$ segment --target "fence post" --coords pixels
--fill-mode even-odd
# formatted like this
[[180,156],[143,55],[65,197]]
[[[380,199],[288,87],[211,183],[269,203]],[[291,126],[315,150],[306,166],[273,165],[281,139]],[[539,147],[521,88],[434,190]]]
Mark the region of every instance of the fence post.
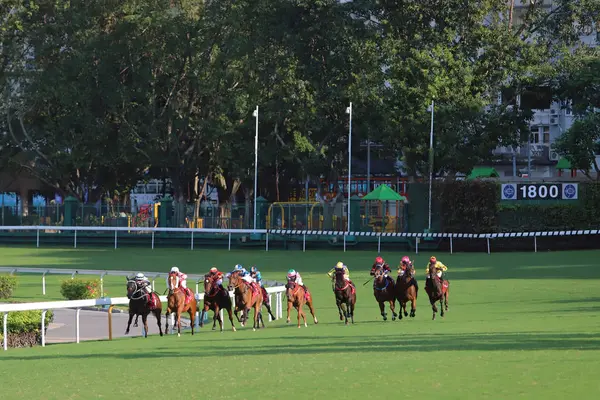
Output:
[[155,281],[159,276],[160,278],[160,274],[157,274],[152,280],[151,284],[152,286],[152,290],[155,291]]
[[346,236],[344,233],[343,238],[343,251],[346,252]]
[[39,248],[40,246],[40,232],[39,227],[36,231],[36,247]]
[[228,251],[232,250],[231,249],[231,232],[229,232],[228,235]]
[[101,297],[104,297],[103,281],[103,277],[109,273],[106,271],[104,271],[100,276],[100,284],[101,288],[100,293]]
[[190,250],[193,250],[194,248],[194,233],[192,230],[191,235],[191,239]]
[[76,311],[76,343],[80,343],[80,308],[77,308]]
[[453,254],[453,238],[454,237],[450,236],[450,253]]
[[416,247],[415,248],[416,254],[420,253],[419,252],[419,244],[420,238],[418,237],[416,237],[415,240]]
[[304,233],[303,238],[303,252],[305,252],[306,248],[306,233]]
[[8,347],[7,345],[8,339],[7,326],[7,322],[8,312],[4,312],[3,319],[3,346],[5,351],[6,351]]
[[269,234],[267,231],[266,236],[266,250],[268,253],[269,249]]
[[[269,304],[272,305],[272,294],[269,294]],[[273,321],[272,320],[270,313],[268,317],[269,322]]]
[[45,347],[46,341],[45,332],[46,328],[45,323],[45,318],[47,311],[48,310],[42,310],[41,317],[41,343],[42,347]]
[[112,312],[114,305],[110,305],[108,309],[108,334],[109,340],[112,340]]
[[76,250],[77,246],[77,230],[74,230],[74,247]]
[[43,272],[42,281],[42,294],[45,295],[46,295],[46,274],[50,271],[46,270],[48,271]]
[[537,252],[537,237],[538,236],[534,235],[534,252],[538,253]]
[[487,251],[488,255],[491,254],[490,247],[490,240],[489,235],[486,239],[487,243]]
[[71,279],[75,279],[74,278],[77,273],[77,271],[74,271],[71,276]]
[[198,280],[195,285],[196,293],[196,295],[199,291],[199,283],[200,281]]
[[152,231],[152,235],[151,248],[154,249],[155,245],[155,233],[156,232]]
[[117,232],[118,232],[115,228],[114,241],[114,249],[117,249]]
[[378,254],[382,253],[381,252],[381,233],[379,233],[378,236]]

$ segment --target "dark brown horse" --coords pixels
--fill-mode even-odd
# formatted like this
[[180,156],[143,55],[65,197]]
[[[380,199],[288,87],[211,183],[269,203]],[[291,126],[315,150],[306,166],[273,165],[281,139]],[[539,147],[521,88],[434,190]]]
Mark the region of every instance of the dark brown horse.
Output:
[[301,328],[301,317],[304,321],[304,326],[307,327],[306,316],[303,309],[304,305],[308,306],[313,318],[314,323],[318,325],[318,322],[313,305],[311,294],[302,286],[292,280],[288,280],[286,286],[287,308],[287,318],[286,322],[290,324],[290,314],[292,306],[297,310],[298,324],[298,328]]
[[219,323],[221,332],[223,332],[223,322],[220,313],[221,310],[226,310],[234,332],[236,331],[233,320],[232,305],[231,299],[229,293],[218,285],[216,279],[208,275],[204,275],[204,304],[200,318],[200,327],[203,327],[204,316],[210,309],[214,312],[212,329],[215,330],[217,320]]
[[129,300],[129,317],[125,335],[129,334],[131,323],[134,315],[137,316],[141,315],[144,328],[144,337],[147,337],[148,331],[147,317],[151,312],[157,318],[157,322],[159,329],[160,336],[163,336],[161,321],[162,305],[157,293],[152,292],[151,296],[156,296],[154,300],[155,307],[151,307],[149,303],[145,292],[142,287],[139,286],[136,281],[127,277],[127,296]]
[[335,271],[333,289],[339,313],[340,320],[345,320],[345,324],[348,325],[348,318],[351,319],[352,324],[354,324],[354,311],[356,300],[356,290],[344,277],[344,269],[336,269]]
[[[238,273],[234,273],[229,276],[229,282],[228,289],[234,291],[234,297],[241,299],[242,319],[242,327],[246,324],[248,317],[248,313],[252,307],[254,310],[254,316],[253,331],[260,327],[259,321],[262,320],[261,310],[263,301],[263,297],[258,285],[244,281]],[[265,327],[263,322],[263,328]]]
[[191,324],[191,334],[194,335],[194,331],[195,317],[197,309],[197,303],[195,297],[192,292],[192,296],[187,303],[186,300],[186,295],[184,290],[179,287],[177,273],[170,273],[167,280],[169,293],[168,294],[168,304],[165,316],[166,316],[166,325],[165,332],[168,333],[168,323],[169,317],[172,312],[175,312],[178,331],[178,336],[181,336],[181,314],[185,312],[189,313]]
[[380,311],[384,321],[387,321],[387,314],[385,311],[385,303],[389,302],[391,313],[392,311],[392,321],[396,320],[397,315],[395,311],[396,293],[395,283],[390,277],[386,277],[382,266],[378,265],[374,272],[374,296],[379,305]]
[[406,305],[410,300],[411,306],[410,317],[415,317],[416,309],[417,291],[414,283],[415,271],[414,267],[411,265],[400,271],[396,282],[397,298],[400,304],[399,319],[403,319],[402,313],[404,312],[405,317],[409,315],[406,309]]
[[448,306],[449,282],[446,280],[442,281],[437,275],[437,271],[434,265],[429,267],[429,272],[425,289],[428,294],[430,302],[432,306],[433,314],[432,320],[435,320],[437,311],[436,302],[440,301],[440,313],[441,317],[444,317],[444,305],[447,312]]

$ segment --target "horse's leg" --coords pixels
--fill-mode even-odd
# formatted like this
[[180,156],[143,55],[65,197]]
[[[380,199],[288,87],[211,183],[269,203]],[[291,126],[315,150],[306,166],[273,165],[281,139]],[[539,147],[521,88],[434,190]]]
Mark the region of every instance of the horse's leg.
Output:
[[381,301],[378,300],[378,304],[380,309],[380,313],[383,318],[384,321],[387,321],[387,317],[385,311],[385,303]]
[[350,313],[351,323],[354,324],[354,303],[351,299],[349,302],[349,307]]
[[194,335],[195,322],[196,312],[196,307],[191,304],[190,303],[190,307],[188,310],[190,318],[191,324],[191,334]]
[[200,315],[200,319],[199,324],[200,328],[203,328],[204,324],[204,319],[206,312],[207,314],[208,309],[206,305],[206,302],[204,302],[201,314]]
[[221,333],[222,331],[223,333],[223,322],[220,313],[221,310],[220,305],[217,305],[215,309],[215,314],[219,323]]
[[300,310],[301,308],[302,313],[302,317],[304,322],[304,326],[307,327],[308,327],[307,323],[306,316],[304,309],[304,304],[302,304]]
[[142,314],[142,322],[144,329],[144,337],[147,338],[148,334],[148,329],[147,318],[148,314],[147,313],[143,313],[145,314]]
[[268,313],[271,317],[272,321],[275,321],[276,319],[274,315],[273,316],[272,311],[269,303],[264,303],[265,307],[266,306]]
[[165,320],[166,318],[165,327],[165,334],[169,334],[169,317],[171,312],[170,308],[167,308],[165,312]]
[[153,313],[157,320],[157,324],[159,328],[159,333],[162,338],[163,334],[161,320],[161,309],[156,309],[158,310],[154,310]]
[[317,324],[318,324],[318,321],[315,314],[314,308],[312,303],[312,299],[308,300],[306,304],[307,304],[311,313],[313,317],[314,323]]
[[259,322],[258,324],[259,318],[259,312],[260,314],[259,304],[257,303],[255,303],[253,307],[254,309],[253,327],[253,331],[256,331],[257,328],[259,328]]
[[430,300],[432,307],[433,315],[432,320],[435,320],[436,315],[437,311],[436,303],[436,299],[430,298]]
[[301,328],[301,318],[302,308],[302,304],[300,301],[297,308],[296,306],[297,312],[297,327],[300,328]]
[[337,296],[336,299],[336,304],[338,308],[339,315],[340,321],[343,321],[344,319],[342,313],[341,300],[337,299]]
[[138,327],[138,323],[139,315],[135,315],[135,319],[133,327]]
[[348,325],[348,315],[347,304],[346,302],[342,302],[340,305],[341,310],[344,316],[344,319],[345,325]]
[[131,322],[132,322],[133,316],[134,315],[132,311],[130,309],[129,313],[129,317],[127,327],[125,333],[125,335],[129,334]]
[[449,289],[447,289],[445,293],[444,300],[445,298],[445,310],[448,311],[448,303]]
[[410,317],[415,317],[416,313],[416,296],[415,296],[410,300],[411,302],[411,308]]
[[389,300],[391,312],[392,312],[392,320],[395,321],[397,316],[396,312],[395,311],[395,306],[396,300],[394,296],[391,300]]
[[178,308],[176,311],[176,321],[178,332],[178,337],[182,336],[181,335],[181,310]]
[[229,319],[231,323],[233,332],[237,331],[234,325],[233,317],[233,313],[231,305],[230,305],[225,309],[227,310]]
[[439,299],[440,305],[440,315],[443,319],[445,313],[444,310],[444,296],[442,295],[443,296]]
[[292,306],[292,300],[291,302],[289,298],[287,304],[287,316],[286,323],[289,324],[290,322],[290,314]]

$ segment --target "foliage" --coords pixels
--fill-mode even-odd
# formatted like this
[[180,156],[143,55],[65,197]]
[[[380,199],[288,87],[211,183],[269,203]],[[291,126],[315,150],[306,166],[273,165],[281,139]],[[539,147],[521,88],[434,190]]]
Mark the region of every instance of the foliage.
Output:
[[[14,312],[8,314],[7,324],[8,342],[8,347],[30,347],[40,343],[41,337],[41,315],[42,311],[38,310]],[[45,316],[45,325],[46,331],[54,316],[52,311],[48,310]],[[3,320],[0,318],[0,332],[3,332]]]
[[61,283],[61,293],[64,298],[71,300],[93,299],[99,297],[99,280],[87,280],[76,278],[66,280]]
[[495,231],[497,210],[499,200],[499,188],[497,182],[483,181],[455,181],[441,184],[436,191],[438,198],[441,203],[441,214],[443,230],[447,232],[476,233]]
[[17,279],[15,276],[7,275],[0,275],[0,299],[7,299],[11,297],[13,292],[17,286]]
[[591,112],[581,118],[577,119],[569,129],[558,138],[554,144],[556,151],[568,160],[573,168],[581,170],[591,179],[590,168],[596,172],[596,179],[600,180],[600,168],[596,160],[596,154],[600,154],[600,112]]

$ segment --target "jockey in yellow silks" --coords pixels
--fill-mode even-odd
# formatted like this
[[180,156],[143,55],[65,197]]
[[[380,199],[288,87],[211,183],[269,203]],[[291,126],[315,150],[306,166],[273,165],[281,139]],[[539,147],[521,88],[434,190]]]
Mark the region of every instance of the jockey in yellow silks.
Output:
[[430,259],[428,264],[426,268],[426,274],[429,279],[429,270],[431,266],[435,266],[436,271],[436,275],[442,280],[443,272],[447,271],[448,268],[442,263],[434,256],[433,255]]
[[347,266],[343,263],[339,261],[334,268],[331,269],[327,274],[330,278],[334,279],[334,275],[337,270],[343,270],[344,272],[344,279],[349,282],[352,286],[354,286],[353,282],[350,280],[349,275],[349,270]]

